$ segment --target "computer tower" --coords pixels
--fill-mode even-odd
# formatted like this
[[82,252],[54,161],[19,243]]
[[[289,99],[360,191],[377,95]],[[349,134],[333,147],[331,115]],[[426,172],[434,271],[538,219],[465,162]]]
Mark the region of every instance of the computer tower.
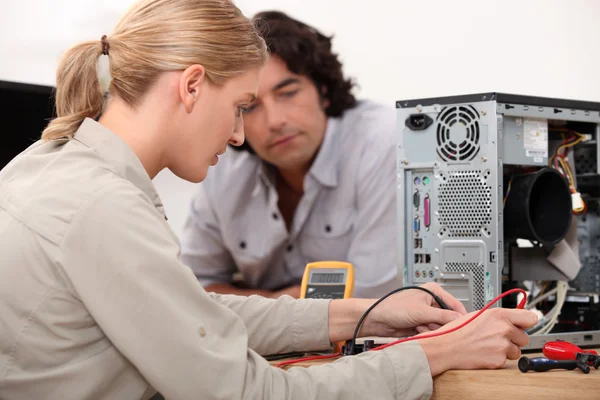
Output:
[[[531,348],[540,348],[545,341],[553,338],[560,321],[560,308],[567,302],[567,285],[570,296],[587,296],[597,304],[599,292],[587,276],[600,278],[598,246],[591,250],[589,243],[599,230],[594,226],[600,185],[599,162],[600,103],[507,94],[489,93],[397,101],[397,201],[399,268],[405,286],[435,281],[460,300],[469,311],[479,310],[510,287],[531,288],[531,296],[542,295],[543,291],[536,292],[535,282],[564,282],[553,289],[556,295],[545,300],[557,303],[538,337],[532,341]],[[600,344],[600,331],[578,326],[569,331],[568,339],[583,344]],[[587,259],[582,261],[578,253],[580,240],[586,241]],[[516,305],[517,298],[504,298],[493,307]],[[587,157],[585,163],[580,162],[584,153]],[[588,170],[582,172],[583,163]]]

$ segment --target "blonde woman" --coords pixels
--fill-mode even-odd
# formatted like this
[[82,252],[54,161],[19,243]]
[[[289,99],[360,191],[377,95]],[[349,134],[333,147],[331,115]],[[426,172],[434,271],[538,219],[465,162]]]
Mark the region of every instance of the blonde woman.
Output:
[[[0,399],[148,399],[158,391],[168,399],[369,399],[426,398],[432,393],[432,377],[450,368],[488,368],[501,366],[508,358],[516,358],[527,337],[523,329],[535,324],[534,315],[523,310],[494,310],[454,333],[343,359],[331,365],[285,371],[270,366],[259,354],[330,348],[331,343],[350,338],[360,316],[375,301],[366,299],[301,301],[287,296],[274,300],[258,297],[219,296],[205,292],[189,268],[179,261],[180,245],[168,225],[160,199],[150,179],[166,167],[185,180],[201,182],[229,143],[240,145],[244,139],[242,113],[255,97],[260,70],[267,55],[265,44],[246,17],[228,0],[145,0],[134,5],[109,35],[73,47],[64,55],[57,72],[57,116],[42,134],[41,140],[14,159],[0,174]],[[361,335],[399,336],[466,319],[464,307],[437,286],[429,287],[456,311],[438,309],[429,294],[416,290],[396,294],[383,302],[366,318]],[[105,103],[96,74],[97,59],[108,55],[111,77],[110,96]],[[459,355],[451,349],[462,345]]]

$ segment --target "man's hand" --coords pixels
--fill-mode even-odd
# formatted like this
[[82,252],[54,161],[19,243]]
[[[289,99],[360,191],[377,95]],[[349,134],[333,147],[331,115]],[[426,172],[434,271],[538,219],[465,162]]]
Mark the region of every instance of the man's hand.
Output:
[[212,284],[204,288],[208,292],[212,292],[222,294],[231,294],[241,296],[259,295],[264,297],[276,299],[284,295],[289,295],[295,298],[300,298],[300,286],[291,286],[282,290],[272,291],[262,289],[242,288],[228,284],[218,284]]
[[439,297],[451,310],[441,309],[433,297],[427,292],[415,289],[406,290],[392,295],[380,303],[370,312],[363,325],[360,335],[365,336],[396,337],[413,335],[419,332],[424,332],[437,329],[457,319],[467,313],[463,304],[435,283],[428,283],[420,286],[429,290]]
[[299,285],[294,285],[296,286],[292,286],[276,291],[272,292],[268,297],[273,298],[278,298],[284,295],[288,295],[292,297],[297,299],[300,298],[301,292],[301,286]]

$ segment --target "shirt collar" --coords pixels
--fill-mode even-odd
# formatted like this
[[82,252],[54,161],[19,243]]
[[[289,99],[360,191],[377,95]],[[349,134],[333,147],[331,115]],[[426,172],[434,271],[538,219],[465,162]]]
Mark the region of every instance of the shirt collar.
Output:
[[325,132],[323,141],[315,159],[308,173],[311,175],[324,186],[332,187],[336,187],[338,183],[338,171],[339,153],[337,144],[337,135],[339,127],[339,120],[335,118],[328,118],[326,131]]
[[116,134],[91,118],[86,118],[81,125],[75,134],[74,139],[84,144],[95,151],[99,155],[109,163],[115,173],[133,184],[151,199],[154,205],[166,220],[165,210],[159,195],[153,183],[139,159],[132,149]]

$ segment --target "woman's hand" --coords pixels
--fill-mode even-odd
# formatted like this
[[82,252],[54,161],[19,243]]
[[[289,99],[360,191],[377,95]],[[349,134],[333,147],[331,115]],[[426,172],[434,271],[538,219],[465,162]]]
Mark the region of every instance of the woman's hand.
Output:
[[[485,311],[471,322],[459,329],[436,337],[421,339],[417,337],[427,356],[433,377],[449,369],[495,369],[500,368],[505,364],[507,359],[516,360],[521,356],[521,348],[529,343],[529,338],[525,330],[532,327],[539,321],[536,314],[528,310],[514,309],[493,308]],[[477,313],[476,312],[463,316],[440,329],[440,333],[447,331],[467,321]]]
[[392,295],[384,300],[371,311],[365,320],[358,336],[369,336],[392,337],[408,336],[437,329],[441,326],[449,323],[466,314],[466,310],[463,304],[435,283],[425,283],[422,287],[429,290],[439,297],[451,310],[441,309],[433,297],[427,292],[415,289],[406,290]]

